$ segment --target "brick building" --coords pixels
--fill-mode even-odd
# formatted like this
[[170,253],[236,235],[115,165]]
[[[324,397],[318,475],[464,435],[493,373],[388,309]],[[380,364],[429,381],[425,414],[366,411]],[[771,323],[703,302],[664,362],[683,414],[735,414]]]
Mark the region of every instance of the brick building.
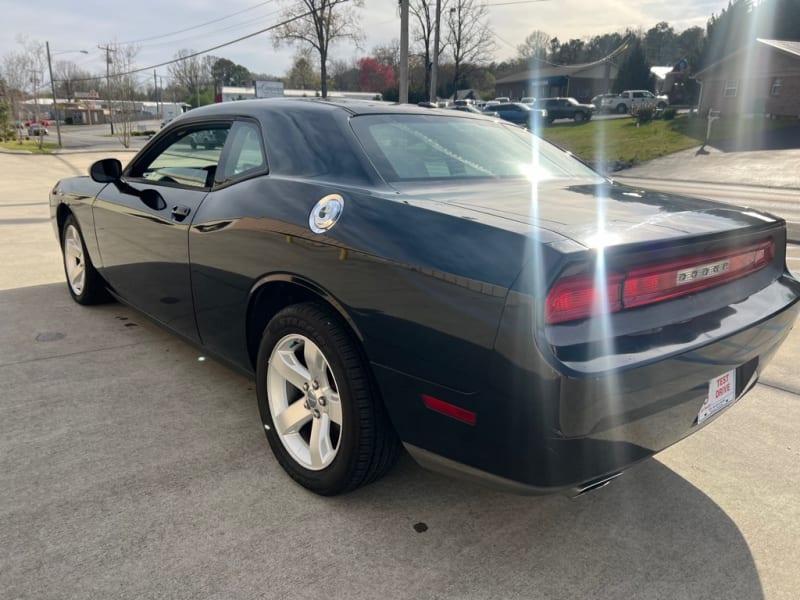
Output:
[[695,78],[702,83],[699,104],[700,114],[705,115],[711,109],[720,111],[722,115],[760,115],[800,117],[800,41],[790,41],[758,39],[755,42],[712,64],[695,74]]

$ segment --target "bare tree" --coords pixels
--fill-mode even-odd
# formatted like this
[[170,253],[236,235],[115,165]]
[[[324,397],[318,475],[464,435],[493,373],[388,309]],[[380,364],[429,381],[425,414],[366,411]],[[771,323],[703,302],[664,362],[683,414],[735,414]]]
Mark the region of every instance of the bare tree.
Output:
[[129,149],[134,120],[138,111],[136,99],[139,84],[135,74],[131,73],[135,68],[135,58],[138,53],[138,47],[134,46],[112,43],[107,45],[109,56],[112,57],[109,66],[109,99],[113,98],[109,107],[112,120],[117,126],[115,133],[124,147]]
[[168,65],[168,71],[174,82],[185,89],[189,98],[194,94],[196,101],[196,106],[200,106],[200,87],[203,82],[204,68],[203,64],[199,57],[194,55],[196,51],[188,49],[182,49],[178,51],[174,57],[178,61]]
[[[39,100],[39,93],[48,89],[48,83],[44,76],[46,68],[46,57],[44,44],[35,40],[30,40],[26,37],[21,36],[16,39],[22,49],[16,53],[11,53],[5,57],[4,66],[6,84],[12,91],[11,101],[12,112],[16,111],[22,121],[22,116],[19,112],[20,105],[25,96],[29,96],[33,98],[35,108],[33,117],[36,121],[40,121]],[[37,135],[40,148],[43,143],[43,135]],[[22,132],[20,129],[20,142]]]
[[330,44],[337,40],[350,40],[358,46],[364,37],[360,30],[356,9],[363,6],[363,0],[294,0],[283,13],[284,24],[273,32],[273,43],[277,47],[283,44],[309,45],[318,53],[320,62],[320,79],[321,97],[327,97],[327,68]]
[[493,35],[488,25],[488,6],[480,0],[450,0],[448,15],[448,41],[450,46],[454,64],[453,84],[455,93],[460,83],[468,73],[471,65],[487,62],[490,57],[495,45]]
[[[435,25],[435,16],[436,0],[410,0],[409,11],[415,23],[413,31],[414,38],[420,47],[420,54],[423,59],[425,71],[424,90],[426,99],[430,97],[430,88]],[[446,36],[442,35],[440,39],[439,56],[443,55],[446,45]],[[445,15],[449,0],[439,0],[441,4],[441,12]]]
[[97,82],[92,79],[91,73],[86,70],[82,69],[73,61],[65,60],[67,61],[57,61],[53,66],[53,74],[59,95],[70,100],[74,98],[75,92],[85,92],[97,86]]
[[531,58],[536,59],[545,59],[547,54],[548,49],[551,38],[547,33],[539,30],[534,30],[525,39],[523,43],[517,46],[518,54],[519,58],[526,61]]
[[[20,112],[20,104],[25,94],[29,79],[28,71],[29,63],[25,55],[19,52],[12,52],[4,55],[2,65],[2,75],[5,85],[5,98],[8,104],[12,120],[17,121],[22,119]],[[22,144],[22,130],[18,128],[19,140]]]
[[391,66],[397,72],[399,68],[400,58],[400,40],[396,38],[385,44],[375,46],[370,54],[383,63]]

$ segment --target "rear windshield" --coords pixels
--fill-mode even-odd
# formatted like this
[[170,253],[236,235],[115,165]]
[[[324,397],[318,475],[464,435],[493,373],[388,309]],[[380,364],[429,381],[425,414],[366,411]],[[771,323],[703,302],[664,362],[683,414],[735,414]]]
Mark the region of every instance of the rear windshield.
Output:
[[539,181],[551,179],[597,177],[596,173],[564,152],[519,127],[486,120],[444,115],[406,115],[362,115],[350,119],[354,131],[383,178],[387,181],[404,181],[442,179],[499,178],[527,178]]

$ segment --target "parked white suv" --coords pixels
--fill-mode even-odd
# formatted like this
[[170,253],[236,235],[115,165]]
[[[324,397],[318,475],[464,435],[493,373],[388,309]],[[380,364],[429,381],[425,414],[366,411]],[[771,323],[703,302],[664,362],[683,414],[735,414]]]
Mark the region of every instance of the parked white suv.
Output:
[[602,99],[602,105],[604,110],[616,112],[621,114],[630,112],[632,108],[647,104],[662,109],[669,105],[669,98],[665,95],[656,95],[649,91],[645,90],[627,90],[622,92],[618,96]]

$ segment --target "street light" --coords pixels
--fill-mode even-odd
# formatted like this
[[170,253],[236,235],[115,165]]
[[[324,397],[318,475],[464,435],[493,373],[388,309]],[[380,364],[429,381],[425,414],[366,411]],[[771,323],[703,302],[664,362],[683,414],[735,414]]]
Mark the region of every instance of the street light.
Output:
[[[55,86],[55,82],[53,76],[49,41],[46,41],[47,60],[52,92],[53,107],[55,115],[58,143],[58,147],[61,148],[62,144],[60,125]],[[75,51],[70,51],[60,52],[57,54],[63,54],[71,52],[79,52],[84,54],[88,54],[88,50],[79,50]]]

